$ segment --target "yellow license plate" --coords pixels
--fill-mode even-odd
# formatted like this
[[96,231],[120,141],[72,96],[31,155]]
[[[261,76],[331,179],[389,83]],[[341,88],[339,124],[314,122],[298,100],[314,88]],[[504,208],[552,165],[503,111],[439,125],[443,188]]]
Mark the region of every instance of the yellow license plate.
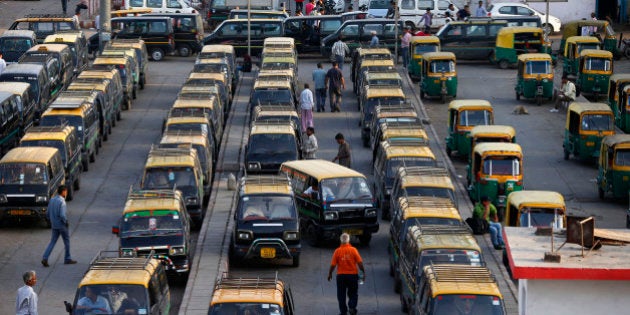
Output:
[[26,216],[31,215],[31,210],[10,210],[9,213],[10,215],[17,216]]
[[363,235],[363,230],[361,229],[345,229],[347,230],[343,230],[343,232],[348,234],[351,235]]
[[261,258],[275,258],[276,254],[276,249],[274,248],[261,248],[260,253]]

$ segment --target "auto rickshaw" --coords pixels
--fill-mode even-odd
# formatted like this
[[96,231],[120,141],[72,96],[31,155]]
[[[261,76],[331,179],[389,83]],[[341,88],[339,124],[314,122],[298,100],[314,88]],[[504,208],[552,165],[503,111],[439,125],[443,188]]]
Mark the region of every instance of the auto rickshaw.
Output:
[[544,99],[552,100],[554,92],[554,71],[552,65],[552,57],[548,54],[537,53],[533,54],[523,54],[518,56],[518,61],[517,82],[515,89],[516,99],[520,100],[521,96],[525,98],[536,99],[537,105],[541,105]]
[[422,75],[422,71],[421,73],[423,55],[426,53],[435,52],[440,52],[440,39],[436,36],[412,36],[410,43],[410,56],[411,56],[409,64],[407,68],[410,76],[413,80],[419,80]]
[[473,152],[475,145],[480,143],[491,142],[516,143],[516,133],[515,129],[511,126],[503,125],[480,125],[472,128],[469,134],[469,140],[471,145],[470,152]]
[[543,29],[538,27],[529,27],[515,26],[513,27],[504,27],[500,29],[497,35],[496,44],[493,57],[493,62],[497,64],[499,68],[506,69],[511,65],[515,65],[518,60],[518,56],[522,54],[533,53],[541,53],[550,54],[551,50],[551,43],[545,42]]
[[567,42],[563,51],[563,75],[570,76],[577,76],[579,67],[579,58],[583,50],[588,49],[600,49],[601,43],[596,37],[588,36],[574,36],[567,39]]
[[611,52],[617,57],[621,55],[618,48],[618,40],[613,29],[607,20],[577,20],[576,21],[572,21],[563,24],[563,36],[560,45],[560,51],[564,51],[565,45],[569,37],[581,35],[595,36],[603,43],[603,49]]
[[630,83],[630,74],[613,74],[610,78],[609,82],[608,99],[608,103],[615,116],[615,125],[628,134],[630,131],[630,113],[628,113],[628,109],[624,103],[620,99],[625,89]]
[[597,179],[597,186],[599,198],[604,199],[606,193],[612,193],[613,198],[628,198],[628,194],[630,189],[630,135],[624,134],[618,134],[605,137],[602,141],[600,149],[599,164]]
[[576,81],[576,94],[578,97],[581,93],[593,95],[597,100],[600,96],[604,96],[608,92],[609,84],[609,79],[613,72],[613,56],[609,51],[601,50],[594,50],[588,49],[581,52],[578,75]]
[[486,143],[481,143],[475,146],[472,156],[467,167],[467,176],[469,196],[473,202],[479,202],[482,196],[487,196],[492,203],[496,206],[499,213],[499,217],[501,220],[505,204],[506,198],[511,192],[523,190],[523,155],[520,145],[512,143],[499,143],[490,142]]
[[629,132],[630,128],[630,84],[625,86],[621,92],[618,94],[619,112],[615,112],[615,115],[619,117],[616,119],[617,125],[625,132]]
[[457,94],[457,73],[455,68],[456,62],[456,58],[454,54],[450,52],[433,52],[423,54],[423,65],[421,70],[420,95],[423,98],[427,96],[432,97],[439,96],[442,103],[445,103],[447,95],[456,98]]
[[506,209],[503,222],[504,226],[521,227],[535,227],[542,226],[547,227],[552,226],[557,229],[561,229],[565,227],[566,223],[566,207],[564,199],[560,193],[552,191],[539,191],[525,190],[512,192],[507,198]]
[[615,134],[614,125],[614,116],[612,111],[608,105],[603,103],[572,102],[568,108],[568,113],[566,117],[565,134],[563,145],[564,151],[564,159],[568,160],[571,154],[582,159],[598,158],[599,154],[599,150],[602,139],[606,136]]
[[476,100],[470,99],[468,100],[455,100],[450,102],[449,107],[448,130],[448,135],[446,138],[446,152],[449,157],[453,151],[457,151],[458,155],[466,157],[470,152],[470,145],[468,135],[473,127],[480,125],[494,125],[492,105],[488,101],[482,100]]

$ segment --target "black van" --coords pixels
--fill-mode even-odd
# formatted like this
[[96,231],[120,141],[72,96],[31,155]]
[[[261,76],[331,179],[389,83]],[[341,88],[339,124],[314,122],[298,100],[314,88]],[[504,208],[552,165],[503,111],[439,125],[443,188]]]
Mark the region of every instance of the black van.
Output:
[[304,52],[319,51],[321,39],[333,33],[338,30],[342,23],[342,19],[340,15],[319,15],[317,16],[300,16],[290,17],[284,20],[284,36],[294,38],[298,52]]
[[175,48],[181,57],[187,57],[192,54],[200,52],[202,48],[202,42],[205,36],[202,18],[198,13],[158,13],[156,14],[148,14],[142,15],[150,17],[154,16],[163,17],[168,17],[172,19],[174,34]]
[[0,92],[8,92],[17,96],[19,100],[18,107],[20,114],[20,125],[21,131],[19,132],[23,135],[25,131],[31,127],[39,118],[34,116],[37,105],[31,91],[29,83],[23,82],[0,82]]
[[[379,39],[379,46],[387,48],[393,51],[397,42],[396,37],[396,22],[392,19],[360,19],[347,21],[342,24],[337,31],[327,36],[321,40],[321,45],[320,49],[321,53],[324,57],[329,58],[331,54],[331,49],[333,45],[338,39],[339,35],[343,37],[343,41],[347,44],[350,49],[351,55],[354,49],[364,46],[368,46],[372,37],[371,31],[375,31]],[[398,31],[398,35],[402,35],[403,26],[403,22],[399,20]]]
[[11,64],[0,75],[0,82],[24,82],[30,84],[31,94],[35,100],[36,105],[35,118],[40,117],[41,113],[47,108],[48,104],[51,100],[51,86],[47,71],[41,64]]
[[36,34],[31,30],[7,30],[0,37],[0,50],[3,54],[3,58],[7,64],[16,63],[23,54],[33,46],[37,44]]
[[20,116],[19,107],[21,107],[21,101],[16,94],[8,92],[0,92],[0,154],[5,155],[3,154],[16,146],[19,141],[20,135]]
[[[210,34],[204,40],[204,45],[219,44],[228,43],[233,46],[236,52],[237,56],[242,56],[247,53],[248,45],[248,20],[237,19],[235,20],[225,20]],[[250,42],[252,55],[259,55],[262,51],[265,37],[278,37],[284,35],[283,21],[276,19],[251,19],[250,24],[251,30],[249,38]]]
[[132,17],[111,18],[112,32],[112,38],[117,39],[139,38],[143,39],[151,58],[155,61],[161,61],[166,54],[171,54],[175,48],[175,38],[173,26],[170,18],[166,17],[136,16]]
[[54,86],[52,93],[54,96],[69,85],[74,75],[74,63],[72,57],[72,53],[68,45],[64,44],[42,44],[34,46],[30,49],[19,59],[19,63],[35,63],[50,64],[50,62],[46,61],[46,57],[50,56],[56,60],[56,72],[49,72],[50,78]]
[[9,28],[9,30],[31,30],[35,32],[38,43],[42,43],[46,37],[59,31],[76,30],[80,30],[80,26],[77,20],[65,15],[59,14],[60,15],[52,14],[30,14],[22,18],[16,19]]

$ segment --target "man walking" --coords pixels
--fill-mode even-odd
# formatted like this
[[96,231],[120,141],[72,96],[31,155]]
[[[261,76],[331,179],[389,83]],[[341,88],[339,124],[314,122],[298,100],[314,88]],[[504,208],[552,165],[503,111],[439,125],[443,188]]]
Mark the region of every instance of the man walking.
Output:
[[[358,269],[360,269],[363,275],[363,282],[365,279],[365,272],[362,260],[357,249],[350,244],[350,235],[344,232],[340,237],[341,244],[335,251],[332,258],[327,280],[331,281],[334,270],[337,269],[337,276],[336,280],[337,286],[337,296],[340,313],[344,315],[348,314],[348,307],[351,315],[357,314],[358,294]],[[349,298],[346,305],[346,295]]]
[[316,5],[315,2],[315,0],[311,0],[306,4],[305,9],[305,15],[307,16],[312,15],[313,10],[314,11],[317,12],[314,10]]
[[478,4],[478,9],[477,7],[475,16],[478,17],[486,17],[488,13],[486,9],[483,6],[483,1],[479,1]]
[[37,280],[36,276],[36,272],[31,270],[24,273],[22,277],[25,285],[19,288],[17,292],[16,305],[16,315],[38,315],[37,305],[38,301],[38,297],[36,293],[32,287],[36,284]]
[[342,90],[345,89],[345,81],[342,72],[339,68],[337,63],[333,61],[333,68],[329,69],[326,75],[326,80],[325,84],[328,86],[329,92],[329,99],[331,110],[331,112],[340,112],[340,108],[342,99]]
[[567,76],[562,76],[562,84],[561,89],[556,96],[556,100],[554,108],[549,111],[552,112],[558,112],[561,103],[569,103],[574,101],[576,97],[576,89],[574,84],[572,81],[568,80]]
[[59,237],[61,236],[63,240],[65,249],[64,264],[75,264],[78,262],[71,258],[70,251],[69,236],[67,216],[66,217],[67,209],[65,199],[67,195],[67,186],[61,185],[57,190],[57,196],[53,197],[50,201],[47,208],[47,216],[52,228],[52,233],[51,240],[43,255],[41,263],[44,267],[49,267],[48,259]]
[[301,114],[301,118],[302,132],[306,132],[307,127],[313,127],[313,114],[312,112],[314,104],[313,98],[313,94],[309,87],[309,84],[305,83],[304,85],[304,89],[301,93],[300,98]]
[[316,153],[318,149],[318,145],[317,140],[314,134],[314,127],[307,127],[306,132],[307,138],[303,145],[303,158],[306,159],[316,159]]
[[334,137],[339,146],[338,149],[338,153],[336,157],[331,161],[333,162],[338,161],[339,164],[348,168],[351,168],[351,151],[349,143],[345,139],[343,133],[339,133]]
[[411,31],[411,27],[407,26],[404,31],[404,33],[401,39],[401,52],[403,61],[403,65],[406,69],[408,67],[409,59],[409,50],[411,38],[412,37],[410,33]]
[[325,70],[323,70],[323,66],[321,62],[317,63],[317,68],[313,71],[312,76],[315,86],[315,90],[316,108],[317,112],[325,112],[326,88],[326,74],[327,74]]
[[470,9],[468,5],[465,5],[463,9],[460,9],[457,13],[457,20],[460,21],[465,20],[471,16],[470,11]]
[[338,40],[334,43],[332,47],[331,52],[335,59],[338,65],[341,70],[343,69],[343,65],[346,54],[350,53],[349,47],[342,41],[342,37],[341,34],[338,38]]
[[422,15],[420,22],[424,22],[424,33],[428,35],[429,35],[431,30],[432,18],[433,16],[430,10],[431,9],[426,9],[426,11],[424,15]]
[[495,206],[491,204],[490,199],[486,196],[481,196],[481,202],[476,205],[473,212],[473,217],[482,219],[487,220],[492,243],[495,249],[499,250],[504,248],[504,242],[502,236],[502,226],[498,221],[497,210]]

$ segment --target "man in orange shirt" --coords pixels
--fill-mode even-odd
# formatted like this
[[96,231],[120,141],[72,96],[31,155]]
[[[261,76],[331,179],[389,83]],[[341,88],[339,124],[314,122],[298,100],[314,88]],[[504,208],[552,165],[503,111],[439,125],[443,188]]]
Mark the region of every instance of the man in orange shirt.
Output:
[[[337,298],[341,315],[346,315],[349,307],[349,314],[353,315],[357,314],[358,292],[358,269],[360,269],[363,275],[363,281],[365,278],[365,272],[361,257],[356,249],[350,243],[350,235],[344,232],[340,237],[341,244],[334,252],[328,274],[328,281],[331,281],[333,272],[337,267]],[[346,295],[349,299],[346,306]]]

